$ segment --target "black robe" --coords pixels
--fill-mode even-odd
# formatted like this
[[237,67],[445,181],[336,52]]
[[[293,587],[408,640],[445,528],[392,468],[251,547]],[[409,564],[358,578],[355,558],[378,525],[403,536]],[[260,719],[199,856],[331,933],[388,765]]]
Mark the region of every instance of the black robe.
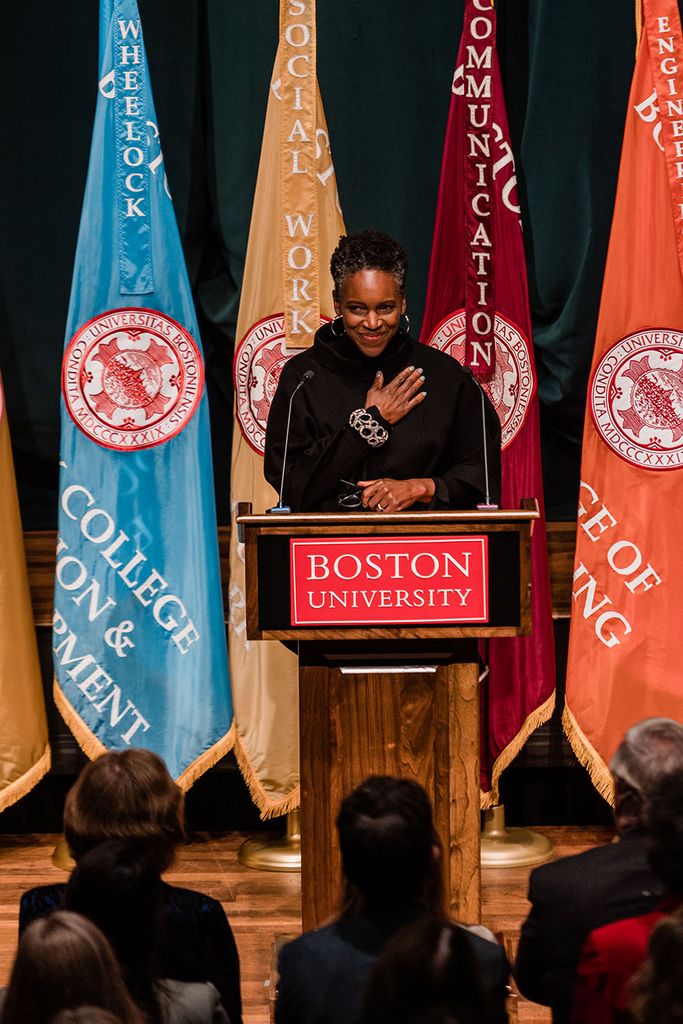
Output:
[[[415,508],[455,509],[472,508],[486,498],[481,393],[476,383],[454,358],[398,332],[381,355],[374,358],[364,356],[347,335],[336,338],[329,323],[318,330],[313,347],[290,359],[283,370],[269,414],[266,436],[264,470],[267,480],[279,493],[289,398],[307,369],[315,374],[300,390],[293,403],[283,502],[295,511],[339,511],[338,497],[350,489],[340,481],[370,480],[383,477],[396,479],[433,478],[437,491],[429,507],[417,502]],[[423,367],[427,397],[392,428],[373,406],[367,410],[389,433],[389,439],[380,447],[372,448],[348,422],[351,411],[365,406],[366,396],[378,369],[382,369],[385,385],[407,366]],[[500,502],[500,422],[489,400],[484,399],[491,502]]]

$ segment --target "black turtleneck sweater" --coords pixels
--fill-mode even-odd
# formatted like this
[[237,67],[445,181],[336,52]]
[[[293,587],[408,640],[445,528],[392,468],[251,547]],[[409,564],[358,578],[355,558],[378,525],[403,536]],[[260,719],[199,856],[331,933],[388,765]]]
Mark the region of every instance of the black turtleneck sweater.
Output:
[[[283,369],[269,415],[266,436],[264,473],[273,487],[279,491],[289,398],[305,372],[310,369],[315,373],[294,398],[283,501],[296,511],[339,511],[338,496],[349,490],[340,480],[356,482],[384,477],[396,479],[433,478],[437,489],[431,508],[472,508],[485,497],[481,399],[477,385],[454,358],[398,332],[380,356],[366,358],[348,337],[335,338],[328,323],[317,332],[313,347],[292,358]],[[351,411],[365,406],[366,395],[378,370],[383,372],[385,385],[407,366],[423,367],[427,397],[392,428],[373,406],[368,410],[389,432],[389,439],[380,447],[372,448],[348,422]],[[485,400],[491,501],[500,501],[500,425],[494,408]]]

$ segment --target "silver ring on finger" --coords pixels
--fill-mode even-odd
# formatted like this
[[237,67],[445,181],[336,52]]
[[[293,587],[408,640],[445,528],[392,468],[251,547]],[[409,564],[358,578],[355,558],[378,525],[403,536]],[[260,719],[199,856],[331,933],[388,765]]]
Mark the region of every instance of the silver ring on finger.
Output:
[[384,510],[383,506],[378,502],[377,507],[376,505],[376,510],[380,512],[383,512]]

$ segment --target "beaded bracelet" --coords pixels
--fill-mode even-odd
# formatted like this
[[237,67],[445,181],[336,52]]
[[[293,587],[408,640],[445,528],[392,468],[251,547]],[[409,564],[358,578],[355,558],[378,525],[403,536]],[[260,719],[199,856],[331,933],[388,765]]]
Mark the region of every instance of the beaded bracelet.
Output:
[[376,420],[371,415],[365,408],[360,408],[355,410],[350,414],[349,421],[349,425],[359,433],[369,446],[374,447],[378,447],[384,444],[389,438],[389,432]]

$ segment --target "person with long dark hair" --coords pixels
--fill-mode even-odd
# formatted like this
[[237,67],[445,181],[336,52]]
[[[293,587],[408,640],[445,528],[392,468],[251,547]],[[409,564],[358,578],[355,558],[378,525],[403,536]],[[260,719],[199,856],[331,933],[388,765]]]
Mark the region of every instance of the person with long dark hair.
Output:
[[110,1012],[122,1024],[144,1024],[144,1018],[129,995],[116,958],[106,938],[92,922],[77,914],[65,911],[57,911],[48,917],[37,921],[27,928],[20,940],[8,988],[0,992],[0,1024],[46,1024],[59,1012],[88,1004]]
[[683,910],[679,910],[661,919],[654,929],[650,938],[647,959],[632,980],[630,1010],[637,1024],[683,1024]]
[[[311,348],[295,356],[284,366],[268,418],[264,465],[265,477],[279,493],[291,396],[306,374],[311,376],[292,404],[284,499],[295,511],[326,511],[362,507],[382,513],[421,508],[472,508],[487,497],[486,463],[491,501],[500,501],[500,424],[494,409],[471,376],[454,358],[409,337],[405,289],[408,256],[395,240],[380,232],[368,230],[341,237],[331,259],[336,319],[318,330]],[[484,454],[484,416],[488,451]]]
[[[71,853],[77,863],[89,851],[102,842],[118,839],[144,840],[148,860],[159,878],[172,864],[177,846],[184,835],[184,804],[182,792],[170,775],[162,759],[151,751],[139,747],[123,751],[111,751],[86,765],[67,795],[64,812],[64,834]],[[160,882],[162,891],[160,970],[163,977],[186,981],[210,981],[216,986],[232,1024],[241,1024],[240,966],[236,944],[224,910],[218,901],[200,892]],[[20,933],[33,921],[63,906],[66,885],[52,884],[31,889],[21,896],[19,923]]]
[[50,1024],[122,1024],[121,1019],[110,1012],[101,1008],[90,1005],[84,1005],[76,1008],[60,1011],[50,1022]]
[[107,938],[116,955],[129,991],[147,1024],[230,1024],[215,988],[210,982],[183,982],[162,978],[159,966],[159,939],[163,908],[163,887],[154,863],[149,859],[144,840],[117,840],[103,843],[82,855],[69,881],[66,892],[66,907],[92,920]]
[[[360,1024],[365,990],[377,956],[389,940],[402,928],[410,926],[436,914],[443,916],[442,852],[427,794],[419,784],[411,780],[377,776],[367,779],[342,801],[337,820],[344,884],[342,907],[337,920],[286,945],[280,953],[278,990],[275,1009],[276,1024]],[[491,1008],[491,1021],[507,1021],[505,1006],[509,965],[501,947],[458,925],[479,969],[485,996]]]
[[370,978],[364,1005],[362,1024],[485,1024],[490,1018],[490,1009],[481,981],[478,963],[466,932],[449,920],[437,917],[426,917],[397,933],[382,950]]

